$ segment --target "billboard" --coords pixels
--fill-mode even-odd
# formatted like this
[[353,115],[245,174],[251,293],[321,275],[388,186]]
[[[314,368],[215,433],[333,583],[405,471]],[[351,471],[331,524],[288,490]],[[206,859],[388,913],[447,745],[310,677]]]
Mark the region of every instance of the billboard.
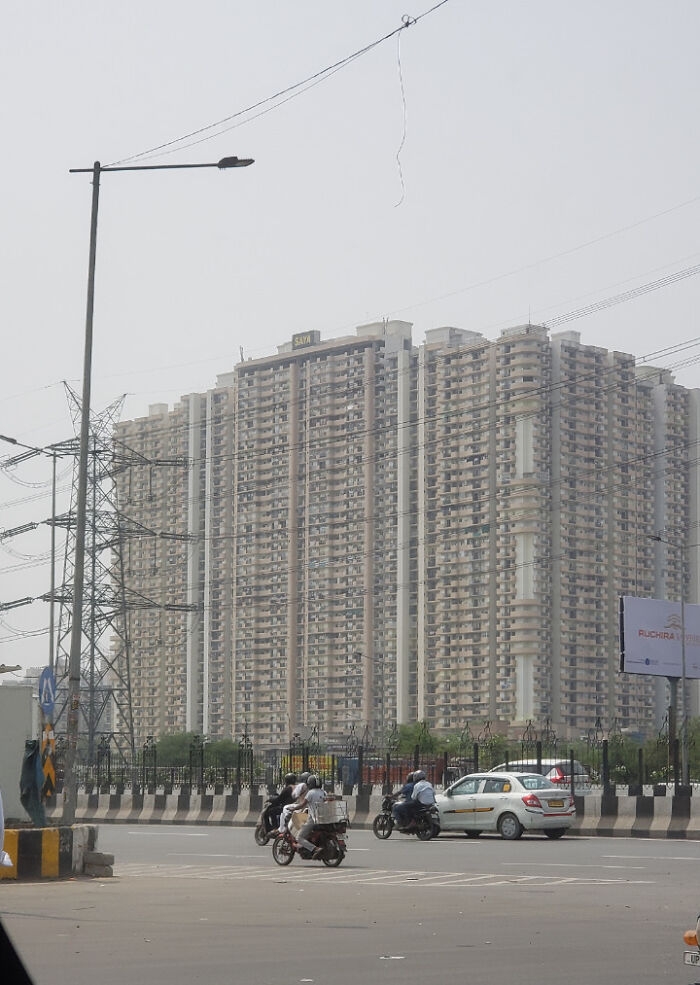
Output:
[[[677,678],[682,678],[682,662],[681,603],[648,598],[620,597],[620,648],[621,656],[620,671],[627,673],[645,674]],[[700,604],[684,604],[685,637],[685,678],[700,678]]]

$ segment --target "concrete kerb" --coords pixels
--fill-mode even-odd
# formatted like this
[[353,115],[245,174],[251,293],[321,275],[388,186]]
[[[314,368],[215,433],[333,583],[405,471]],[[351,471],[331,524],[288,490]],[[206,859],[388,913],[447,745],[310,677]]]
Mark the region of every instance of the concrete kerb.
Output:
[[[143,795],[121,794],[79,795],[76,816],[79,821],[92,823],[169,824],[191,825],[206,824],[237,826],[254,826],[265,798],[261,792],[243,790],[226,794],[149,794]],[[675,796],[671,797],[631,796],[613,793],[592,793],[576,798],[577,816],[570,833],[585,836],[640,837],[656,837],[700,839],[700,797]],[[373,819],[381,809],[382,795],[379,786],[347,797],[351,829],[371,829]],[[50,818],[60,822],[62,805],[57,804],[46,812]]]
[[[37,828],[22,827],[18,828],[5,827],[4,848],[14,863],[12,867],[0,868],[0,880],[30,880],[68,878],[86,872],[86,859],[96,855],[98,829],[95,825],[85,824]],[[103,874],[110,875],[110,871]]]

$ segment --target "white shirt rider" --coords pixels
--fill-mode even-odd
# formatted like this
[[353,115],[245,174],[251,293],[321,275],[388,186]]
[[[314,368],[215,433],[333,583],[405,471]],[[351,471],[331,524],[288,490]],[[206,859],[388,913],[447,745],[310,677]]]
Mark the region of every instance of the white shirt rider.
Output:
[[422,779],[415,784],[412,793],[412,800],[424,805],[431,805],[435,803],[435,797],[434,790],[431,783],[426,779]]
[[326,793],[321,789],[315,788],[308,791],[306,795],[306,804],[309,810],[309,817],[315,821],[317,818],[317,806],[326,799]]
[[321,849],[308,840],[309,836],[316,825],[318,804],[322,802],[326,799],[326,795],[324,791],[317,787],[313,787],[306,793],[306,807],[308,808],[309,816],[306,822],[299,831],[296,837],[297,843],[311,852],[316,857],[321,854]]

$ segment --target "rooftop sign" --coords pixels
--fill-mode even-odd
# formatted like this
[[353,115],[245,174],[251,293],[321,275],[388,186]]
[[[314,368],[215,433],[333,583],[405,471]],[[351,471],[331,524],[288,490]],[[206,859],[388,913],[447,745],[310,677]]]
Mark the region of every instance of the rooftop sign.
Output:
[[320,340],[320,332],[317,330],[312,331],[297,333],[292,336],[292,349],[295,350],[317,344]]

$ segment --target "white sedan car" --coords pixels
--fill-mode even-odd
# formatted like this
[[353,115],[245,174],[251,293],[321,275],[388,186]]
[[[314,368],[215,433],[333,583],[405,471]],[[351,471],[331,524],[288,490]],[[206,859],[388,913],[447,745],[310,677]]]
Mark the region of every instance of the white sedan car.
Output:
[[478,837],[482,832],[497,831],[505,839],[512,840],[520,838],[524,831],[541,831],[549,838],[556,839],[564,835],[576,816],[575,804],[569,792],[558,787],[541,775],[534,773],[494,772],[467,775],[436,796],[436,805],[439,811],[441,831],[461,830],[469,837]]

